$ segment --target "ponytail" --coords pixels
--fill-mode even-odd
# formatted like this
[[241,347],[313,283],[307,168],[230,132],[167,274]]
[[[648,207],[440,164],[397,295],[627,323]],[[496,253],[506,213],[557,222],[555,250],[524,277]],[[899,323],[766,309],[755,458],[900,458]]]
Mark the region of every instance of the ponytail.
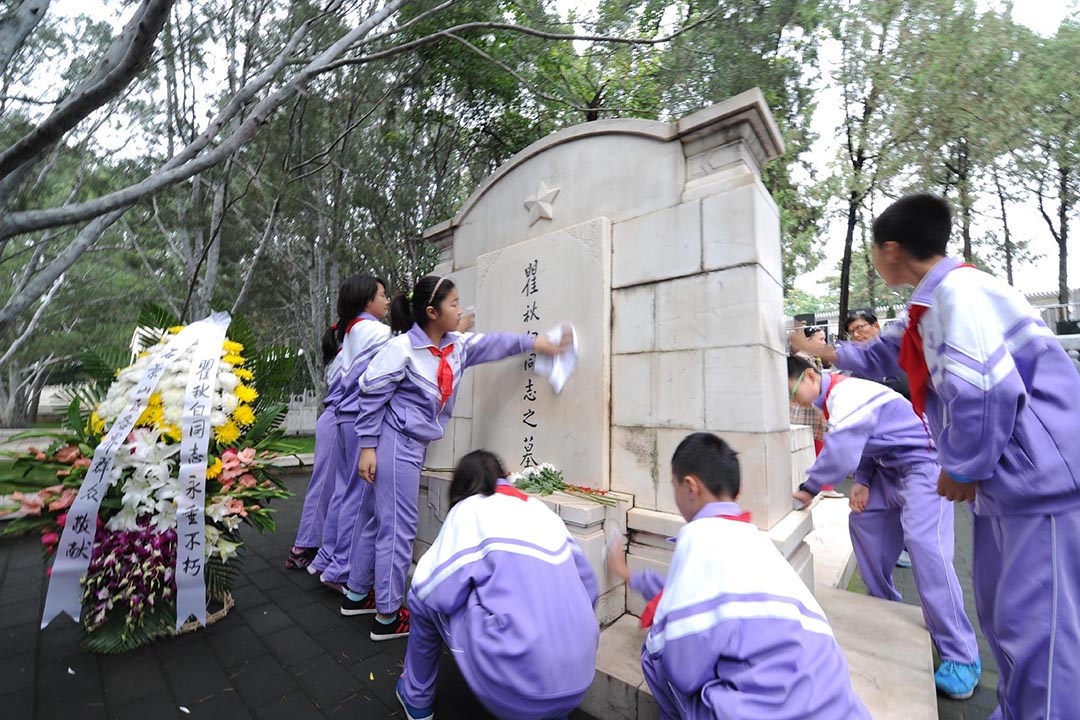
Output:
[[455,286],[451,279],[445,276],[428,275],[421,278],[417,282],[410,297],[401,292],[393,299],[390,310],[391,328],[395,334],[407,332],[414,323],[423,328],[430,322],[426,312],[427,307],[439,307]]
[[402,292],[396,295],[392,300],[389,312],[391,329],[394,334],[400,334],[408,331],[414,322],[413,317],[412,305],[410,300],[406,293]]
[[329,327],[324,333],[321,339],[321,345],[323,364],[324,367],[328,366],[336,357],[339,344],[336,338],[337,330],[336,324]]

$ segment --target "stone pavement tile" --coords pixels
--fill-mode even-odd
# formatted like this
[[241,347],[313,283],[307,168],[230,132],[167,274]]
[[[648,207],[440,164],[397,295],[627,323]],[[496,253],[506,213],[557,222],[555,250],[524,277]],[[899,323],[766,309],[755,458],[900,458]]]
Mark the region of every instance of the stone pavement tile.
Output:
[[299,587],[293,583],[286,581],[281,585],[264,591],[269,600],[282,609],[288,612],[293,609],[312,603],[313,601],[308,590]]
[[286,672],[272,656],[266,655],[254,659],[230,671],[230,679],[245,703],[250,708],[258,708],[264,705],[279,702],[296,689],[296,685]]
[[61,661],[68,658],[85,655],[91,656],[82,649],[80,644],[83,638],[81,626],[64,616],[53,620],[49,627],[39,633],[37,642],[41,660],[46,661],[56,660]]
[[108,715],[111,720],[179,720],[191,717],[179,711],[180,704],[176,703],[167,691],[160,690],[154,693],[123,704],[118,705],[111,702],[108,705]]
[[343,617],[338,610],[328,608],[321,603],[315,601],[309,597],[307,604],[287,610],[287,613],[297,626],[313,637],[325,631],[348,627],[350,618]]
[[[255,709],[254,714],[258,720],[305,720],[309,718],[315,719],[321,717],[320,711],[310,699],[300,691],[295,691],[284,696],[275,698],[273,702],[267,703]],[[357,720],[364,716],[357,716]],[[373,715],[370,720],[375,720]]]
[[36,671],[36,685],[39,695],[63,694],[99,702],[103,701],[103,692],[97,658],[87,652],[50,661],[39,661]]
[[[231,669],[248,661],[267,654],[268,649],[248,626],[240,622],[238,618],[228,618],[214,625],[212,632],[207,633],[209,642],[215,654],[225,669]],[[236,623],[231,627],[221,627],[231,620]]]
[[242,586],[234,587],[232,593],[235,603],[234,612],[242,612],[247,609],[262,606],[269,602],[269,599],[262,590],[256,587],[252,582]]
[[38,630],[37,623],[26,623],[21,625],[0,629],[0,658],[27,653],[34,653],[37,643]]
[[314,636],[314,640],[336,661],[351,666],[378,653],[378,644],[370,640],[366,624],[363,629],[350,627],[339,627],[327,630]]
[[282,572],[274,568],[268,568],[255,572],[245,573],[249,580],[257,587],[264,592],[272,588],[281,587],[289,582]]
[[0,630],[28,625],[37,626],[40,622],[40,610],[37,593],[33,596],[0,604]]
[[272,604],[266,604],[250,609],[240,609],[238,613],[258,637],[264,637],[273,632],[293,625],[292,620],[286,615],[284,611]]
[[35,711],[34,720],[104,720],[109,717],[106,713],[103,699],[99,698],[92,700],[60,694],[47,694],[39,692]]
[[32,691],[34,685],[35,667],[35,655],[31,652],[0,659],[0,696],[29,689]]
[[288,667],[300,665],[309,660],[323,654],[323,649],[305,632],[294,625],[261,637],[264,643],[281,664]]
[[0,715],[11,720],[29,720],[34,717],[34,690],[32,686],[20,690],[0,695]]
[[149,647],[145,646],[120,655],[102,655],[99,660],[100,673],[104,679],[106,704],[111,709],[128,704],[134,700],[156,694],[167,694],[165,681],[158,664]]
[[295,680],[322,711],[326,713],[360,690],[361,683],[347,669],[327,655],[323,654],[306,662],[295,668]]
[[[349,697],[326,713],[326,717],[332,720],[355,720],[359,718],[369,718],[373,720],[377,718],[404,718],[405,716],[400,706],[395,704],[395,708],[389,708],[369,693],[358,693]],[[441,715],[436,717],[442,719]]]
[[206,720],[249,720],[253,717],[244,705],[238,693],[231,689],[223,691],[203,699],[193,706],[189,706],[191,713],[190,718],[202,718]]
[[371,694],[389,708],[399,708],[395,695],[396,682],[402,671],[405,639],[384,641],[378,645],[401,645],[401,655],[379,652],[349,667],[350,673],[359,681],[356,686],[357,691]]
[[198,704],[210,697],[233,689],[233,685],[225,670],[218,662],[208,647],[203,645],[198,652],[189,652],[164,667],[166,681],[178,703],[187,706]]

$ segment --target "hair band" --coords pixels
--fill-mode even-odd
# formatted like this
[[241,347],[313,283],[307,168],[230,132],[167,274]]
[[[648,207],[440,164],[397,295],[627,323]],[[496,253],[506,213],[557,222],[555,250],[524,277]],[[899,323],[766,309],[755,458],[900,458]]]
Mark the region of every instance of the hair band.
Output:
[[441,284],[445,278],[444,276],[438,279],[432,292],[425,306],[431,306],[436,294]]

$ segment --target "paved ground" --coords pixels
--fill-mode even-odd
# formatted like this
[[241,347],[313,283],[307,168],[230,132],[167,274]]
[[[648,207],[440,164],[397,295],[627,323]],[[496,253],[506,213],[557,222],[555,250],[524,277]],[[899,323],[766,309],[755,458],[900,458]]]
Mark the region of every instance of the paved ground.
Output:
[[[341,600],[306,573],[284,570],[282,562],[295,535],[307,474],[287,477],[291,489],[302,494],[278,505],[278,533],[264,537],[249,529],[245,534],[247,556],[234,594],[236,606],[225,619],[205,629],[118,656],[96,656],[80,650],[78,626],[60,618],[44,631],[37,630],[44,599],[44,578],[39,542],[34,538],[0,540],[0,717],[9,720],[64,718],[68,720],[147,718],[297,720],[325,718],[379,719],[404,717],[393,693],[406,648],[405,640],[374,643],[367,636],[370,618],[344,618],[337,612]],[[435,710],[440,720],[479,720],[490,717],[472,695],[449,655],[444,653]],[[581,712],[570,716],[575,720],[591,720]]]
[[[981,685],[968,701],[953,701],[939,695],[938,700],[939,719],[944,720],[987,720],[997,705],[996,690],[998,679],[997,666],[979,626],[972,587],[972,537],[970,512],[965,505],[955,504],[955,517],[956,552],[954,563],[964,594],[965,608],[977,634],[982,665]],[[895,568],[894,581],[906,603],[920,605],[919,597],[915,588],[913,572],[909,569]],[[860,592],[865,592],[865,587],[856,579]],[[935,652],[935,666],[939,660]]]

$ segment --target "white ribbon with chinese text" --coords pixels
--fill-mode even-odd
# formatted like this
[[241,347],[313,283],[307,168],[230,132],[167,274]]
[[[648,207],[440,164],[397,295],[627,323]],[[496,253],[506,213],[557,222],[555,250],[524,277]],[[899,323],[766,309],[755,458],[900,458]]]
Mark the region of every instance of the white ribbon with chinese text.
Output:
[[208,444],[211,433],[210,418],[222,348],[231,319],[228,313],[219,312],[200,322],[203,327],[191,364],[185,393],[181,429],[181,444],[178,479],[181,491],[177,498],[177,548],[175,578],[177,587],[176,624],[177,631],[192,615],[200,625],[206,621],[205,546],[205,489]]

